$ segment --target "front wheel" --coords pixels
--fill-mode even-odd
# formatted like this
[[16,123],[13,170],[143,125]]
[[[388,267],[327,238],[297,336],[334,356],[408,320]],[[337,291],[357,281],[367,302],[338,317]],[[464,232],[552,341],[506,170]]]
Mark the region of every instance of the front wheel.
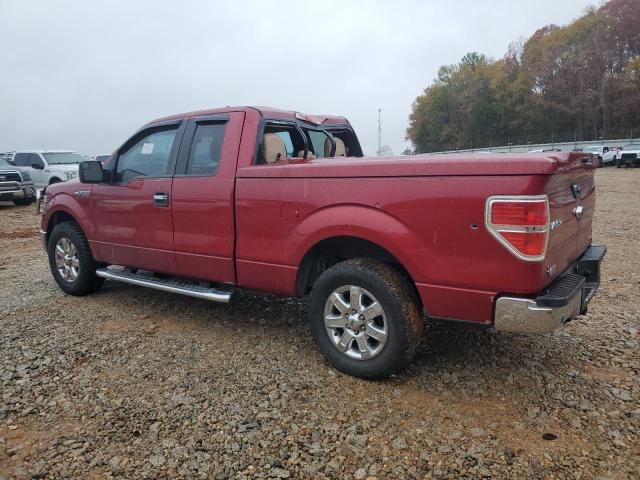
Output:
[[76,296],[83,296],[94,292],[102,286],[104,279],[95,275],[97,265],[93,258],[87,240],[79,226],[73,222],[63,222],[55,226],[49,236],[47,247],[50,269],[57,284],[65,293]]
[[29,198],[25,198],[21,199],[13,200],[13,203],[17,206],[28,206],[32,204],[34,200],[34,198],[30,197]]
[[409,282],[399,271],[384,263],[367,259],[355,259],[338,263],[323,273],[314,284],[310,297],[309,318],[312,334],[320,350],[331,365],[349,375],[367,379],[383,378],[405,367],[412,359],[419,345],[423,329],[423,318],[417,297]]

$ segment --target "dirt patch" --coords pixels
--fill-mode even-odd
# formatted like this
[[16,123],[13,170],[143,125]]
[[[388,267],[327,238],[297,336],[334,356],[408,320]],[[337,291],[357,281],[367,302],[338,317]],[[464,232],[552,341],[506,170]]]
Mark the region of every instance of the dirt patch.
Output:
[[38,235],[38,228],[20,228],[22,229],[17,229],[6,232],[3,231],[0,235],[6,239],[23,238],[32,238]]

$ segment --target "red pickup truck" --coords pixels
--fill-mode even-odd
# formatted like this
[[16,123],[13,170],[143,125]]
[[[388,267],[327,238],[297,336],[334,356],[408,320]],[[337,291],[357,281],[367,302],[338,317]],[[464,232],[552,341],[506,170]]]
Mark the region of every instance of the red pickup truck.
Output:
[[309,322],[315,341],[330,363],[343,372],[365,378],[384,377],[408,364],[419,344],[425,318],[443,318],[485,325],[504,332],[546,333],[584,312],[599,285],[600,263],[607,248],[590,244],[595,198],[593,157],[582,153],[413,156],[364,158],[355,133],[346,118],[330,116],[309,116],[277,109],[241,107],[199,111],[160,119],[143,126],[105,162],[81,162],[78,179],[47,187],[39,203],[42,239],[56,283],[71,296],[93,293],[108,279],[220,302],[230,301],[231,286],[290,296],[309,296]]

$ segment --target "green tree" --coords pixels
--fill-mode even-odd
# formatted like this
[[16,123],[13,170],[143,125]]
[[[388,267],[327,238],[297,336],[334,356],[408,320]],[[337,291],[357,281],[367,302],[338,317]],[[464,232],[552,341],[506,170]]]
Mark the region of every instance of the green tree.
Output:
[[467,53],[458,64],[440,67],[436,78],[413,103],[406,135],[419,152],[513,143],[561,141],[617,136],[621,137],[640,126],[640,88],[639,83],[640,59],[640,0],[611,0],[598,9],[590,9],[581,17],[565,27],[550,25],[542,27],[529,38],[512,44],[503,58],[495,61],[478,52]]

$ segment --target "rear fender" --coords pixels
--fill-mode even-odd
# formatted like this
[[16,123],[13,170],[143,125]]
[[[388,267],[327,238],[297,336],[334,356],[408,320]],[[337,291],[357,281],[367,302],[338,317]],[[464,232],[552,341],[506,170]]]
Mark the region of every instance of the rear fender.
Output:
[[400,221],[387,213],[372,207],[354,204],[344,204],[324,208],[314,212],[301,221],[292,233],[291,239],[302,239],[301,243],[293,246],[293,261],[299,266],[305,254],[321,241],[335,237],[355,237],[369,241],[383,248],[393,255],[402,265],[416,282],[426,277],[424,270],[429,254],[427,247],[421,239],[411,231]]

